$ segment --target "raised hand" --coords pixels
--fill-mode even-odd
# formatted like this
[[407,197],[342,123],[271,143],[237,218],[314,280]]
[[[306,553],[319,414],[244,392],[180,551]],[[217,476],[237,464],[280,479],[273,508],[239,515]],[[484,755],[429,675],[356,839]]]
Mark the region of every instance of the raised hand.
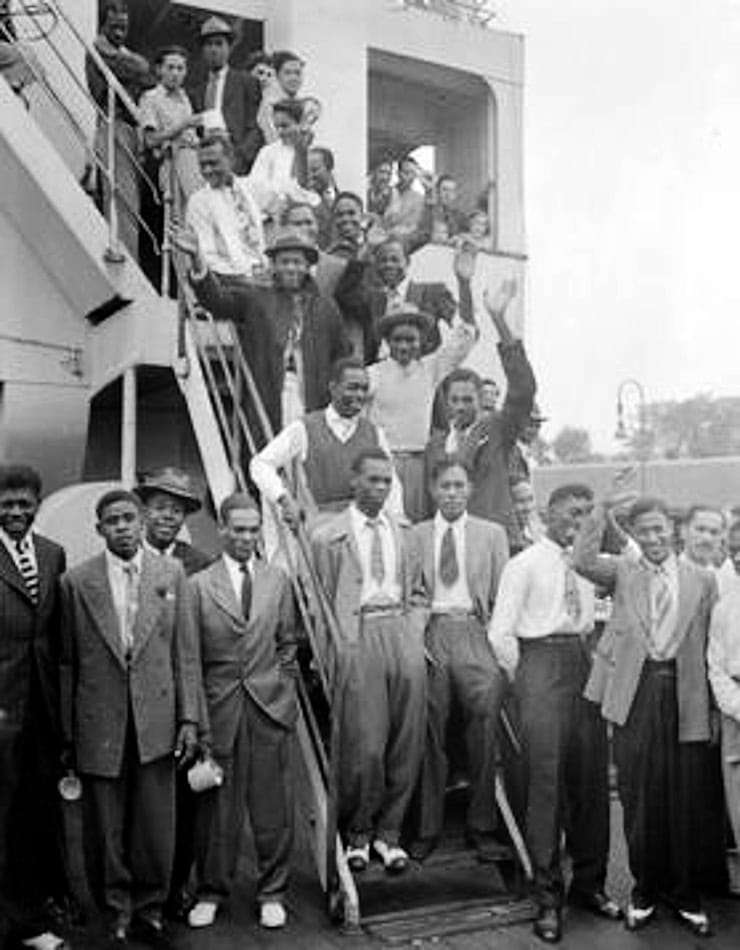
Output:
[[462,280],[471,280],[475,272],[476,262],[476,247],[470,242],[461,242],[456,249],[454,257],[454,271],[457,277]]
[[200,250],[198,236],[192,228],[173,224],[170,230],[170,238],[174,247],[182,253],[188,256],[193,260],[197,258]]

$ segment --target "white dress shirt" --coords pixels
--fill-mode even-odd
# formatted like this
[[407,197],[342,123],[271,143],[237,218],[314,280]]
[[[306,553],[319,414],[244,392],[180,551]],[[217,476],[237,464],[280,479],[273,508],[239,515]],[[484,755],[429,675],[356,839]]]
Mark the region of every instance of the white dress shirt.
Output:
[[295,148],[278,140],[262,147],[257,154],[249,175],[249,181],[259,207],[263,212],[270,213],[278,200],[286,198],[299,203],[306,203],[315,208],[322,200],[316,192],[302,188],[294,174]]
[[715,605],[712,615],[709,633],[707,657],[709,678],[716,702],[722,713],[740,723],[740,589],[736,589],[725,596]]
[[451,425],[445,441],[445,451],[449,456],[458,453],[461,449],[465,439],[472,428],[472,424],[465,428],[459,428]]
[[186,223],[197,233],[200,250],[209,269],[216,274],[252,277],[254,267],[263,267],[265,244],[261,213],[253,195],[247,178],[234,176],[230,185],[214,189],[209,183],[193,193],[188,200],[186,212]]
[[400,604],[401,598],[401,590],[398,575],[398,555],[393,526],[385,513],[381,512],[378,517],[384,568],[383,581],[379,584],[371,575],[371,554],[373,535],[373,529],[368,523],[368,516],[362,513],[353,502],[349,508],[353,533],[358,549],[363,578],[361,596],[361,606],[372,602]]
[[[442,612],[454,610],[469,610],[473,607],[467,579],[466,527],[468,518],[467,512],[453,522],[447,521],[438,510],[434,518],[434,562],[435,568],[434,591],[432,610],[436,612]],[[452,529],[459,572],[457,580],[450,586],[445,585],[440,576],[440,556],[443,536],[450,525]]]
[[[305,462],[308,455],[308,433],[303,419],[298,419],[287,426],[250,461],[250,474],[260,493],[273,503],[289,493],[279,474],[280,470],[289,470],[295,460]],[[327,426],[340,442],[345,443],[355,434],[360,420],[359,414],[349,418],[341,416],[331,404],[324,410]],[[402,487],[394,469],[391,491],[385,507],[388,511],[399,515],[403,514]],[[390,456],[390,449],[386,436],[377,426],[378,446]]]
[[736,591],[740,591],[740,576],[735,569],[731,559],[728,557],[715,572],[719,598],[721,599]]
[[[227,553],[223,551],[222,558],[224,563],[236,598],[237,603],[241,606],[243,579],[242,563],[236,560]],[[254,579],[254,556],[247,561],[247,569],[253,581]]]
[[158,548],[153,545],[145,538],[142,543],[143,549],[154,556],[166,556],[173,557],[176,541],[173,541],[170,545],[163,549]]
[[506,672],[513,678],[519,659],[519,639],[538,639],[554,634],[572,633],[576,637],[592,631],[594,620],[594,588],[591,583],[574,573],[580,604],[580,616],[577,623],[568,611],[566,604],[566,576],[569,570],[569,553],[546,536],[530,546],[510,560],[503,570],[493,615],[488,630],[488,637],[497,659]]
[[126,624],[129,610],[128,593],[128,587],[129,581],[126,569],[129,565],[133,565],[138,584],[141,580],[143,551],[140,547],[134,557],[127,561],[120,558],[107,549],[105,553],[108,581],[119,625],[119,635],[124,649],[128,646],[126,639]]
[[[27,558],[33,565],[38,576],[38,564],[32,530],[29,530],[20,540],[20,544]],[[2,529],[0,529],[0,539],[6,548],[19,573],[22,573],[20,565],[20,554],[17,545],[19,543],[14,540]]]

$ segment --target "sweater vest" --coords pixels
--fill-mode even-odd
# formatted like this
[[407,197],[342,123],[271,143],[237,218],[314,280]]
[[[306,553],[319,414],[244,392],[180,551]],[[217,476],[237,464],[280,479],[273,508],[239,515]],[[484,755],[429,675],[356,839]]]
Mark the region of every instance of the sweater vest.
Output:
[[318,506],[332,506],[350,502],[352,496],[350,483],[352,475],[351,466],[354,458],[365,449],[377,448],[379,444],[377,428],[364,417],[360,417],[356,430],[349,440],[342,442],[336,437],[327,424],[324,409],[303,417],[308,439],[308,448],[304,469],[309,488]]

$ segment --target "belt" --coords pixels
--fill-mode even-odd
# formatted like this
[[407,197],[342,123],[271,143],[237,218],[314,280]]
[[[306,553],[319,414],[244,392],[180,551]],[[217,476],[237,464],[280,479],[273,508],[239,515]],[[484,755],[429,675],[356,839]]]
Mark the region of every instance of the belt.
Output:
[[424,454],[424,449],[420,450],[392,450],[392,454],[394,457],[407,458],[423,458]]
[[661,675],[675,675],[676,671],[676,659],[661,660],[653,659],[648,657],[645,661],[644,666],[646,672],[655,673]]
[[463,619],[478,618],[478,614],[472,609],[461,608],[439,609],[440,610],[432,608],[431,613],[431,618],[439,617],[453,619]]
[[590,631],[586,631],[583,633],[572,632],[568,633],[554,633],[543,637],[525,638],[519,638],[519,647],[525,649],[542,645],[558,645],[581,644],[584,638]]
[[397,616],[405,614],[404,607],[400,604],[367,604],[360,607],[362,616]]

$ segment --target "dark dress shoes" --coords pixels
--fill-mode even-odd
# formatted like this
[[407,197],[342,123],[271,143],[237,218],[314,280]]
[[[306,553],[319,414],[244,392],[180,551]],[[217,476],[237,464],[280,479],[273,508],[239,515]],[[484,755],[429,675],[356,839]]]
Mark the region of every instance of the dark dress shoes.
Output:
[[170,936],[161,915],[155,913],[138,915],[134,918],[132,929],[137,939],[151,946],[165,950],[171,946]]
[[409,855],[413,860],[421,863],[429,857],[437,847],[438,841],[437,837],[429,837],[415,840],[409,847]]
[[554,908],[541,908],[538,913],[533,925],[533,933],[541,940],[548,943],[557,943],[561,940],[562,934],[562,925],[560,912]]
[[614,921],[621,919],[622,915],[622,910],[617,902],[608,897],[606,894],[600,891],[590,892],[575,891],[570,893],[569,898],[569,903],[582,908],[592,913],[597,916]]

